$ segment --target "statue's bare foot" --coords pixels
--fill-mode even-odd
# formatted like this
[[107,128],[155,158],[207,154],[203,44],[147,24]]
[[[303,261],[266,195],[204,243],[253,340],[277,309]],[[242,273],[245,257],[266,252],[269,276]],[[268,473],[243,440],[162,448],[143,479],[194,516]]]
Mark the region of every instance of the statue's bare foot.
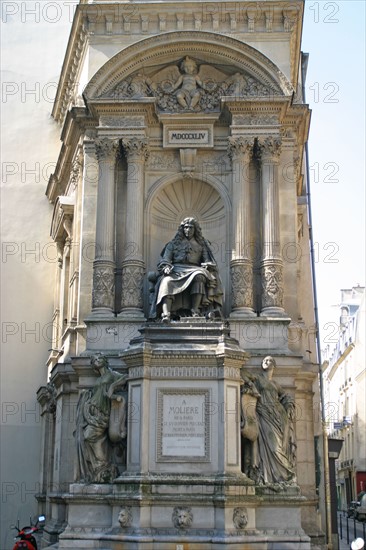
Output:
[[161,319],[162,317],[162,321],[166,323],[170,322],[170,313],[166,313],[168,314],[162,314]]
[[192,313],[192,317],[200,317],[201,315],[200,316],[200,311],[196,309],[192,309],[191,312]]

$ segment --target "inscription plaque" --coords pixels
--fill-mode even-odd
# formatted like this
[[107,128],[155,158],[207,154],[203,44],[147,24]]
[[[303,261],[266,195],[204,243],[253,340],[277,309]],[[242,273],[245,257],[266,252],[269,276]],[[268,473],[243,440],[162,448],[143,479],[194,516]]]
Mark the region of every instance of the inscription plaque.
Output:
[[157,398],[158,413],[157,446],[157,461],[209,461],[210,443],[210,429],[209,404],[210,390],[186,389],[179,390],[171,389],[160,389]]
[[213,130],[212,125],[204,125],[196,126],[193,124],[188,125],[182,125],[176,126],[164,125],[163,142],[163,146],[173,148],[177,147],[182,148],[213,147]]

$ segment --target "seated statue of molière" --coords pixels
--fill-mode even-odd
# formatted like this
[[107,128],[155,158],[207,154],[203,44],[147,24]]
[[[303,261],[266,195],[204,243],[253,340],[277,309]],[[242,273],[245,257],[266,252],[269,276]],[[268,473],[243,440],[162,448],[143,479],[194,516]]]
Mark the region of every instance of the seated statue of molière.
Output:
[[208,242],[202,235],[201,227],[195,218],[190,217],[183,219],[173,240],[166,244],[163,250],[157,267],[157,271],[149,273],[151,300],[150,319],[158,319],[167,322],[185,317],[203,317],[210,318],[221,317],[223,291],[215,260]]

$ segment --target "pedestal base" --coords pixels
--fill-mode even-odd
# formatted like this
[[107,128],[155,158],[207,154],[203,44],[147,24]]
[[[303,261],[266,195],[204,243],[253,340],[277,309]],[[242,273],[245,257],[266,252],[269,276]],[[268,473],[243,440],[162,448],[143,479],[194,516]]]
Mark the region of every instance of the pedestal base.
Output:
[[68,527],[60,537],[58,548],[80,549],[126,550],[180,550],[254,549],[263,550],[310,550],[310,539],[301,528],[300,517],[300,507],[304,500],[295,486],[280,494],[258,495],[254,486],[243,476],[184,476],[178,474],[173,476],[135,476],[123,475],[110,485],[89,485],[75,484],[70,486],[70,493],[64,497],[68,504]]

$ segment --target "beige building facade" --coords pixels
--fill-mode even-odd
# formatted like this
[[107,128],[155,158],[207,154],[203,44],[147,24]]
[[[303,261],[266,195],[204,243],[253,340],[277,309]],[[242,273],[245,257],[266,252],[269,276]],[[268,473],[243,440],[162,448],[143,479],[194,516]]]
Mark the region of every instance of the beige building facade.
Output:
[[341,289],[339,337],[337,343],[333,346],[329,345],[323,356],[323,376],[325,392],[325,401],[329,413],[329,432],[334,436],[344,440],[342,450],[336,465],[338,500],[338,507],[346,511],[351,501],[358,500],[358,495],[366,490],[366,466],[365,461],[366,453],[365,426],[366,409],[365,390],[366,386],[364,357],[365,353],[365,287],[356,286],[350,289]]
[[[302,76],[306,61],[300,52],[303,2],[152,3],[100,2],[77,4],[44,146],[48,148],[42,166],[52,157],[54,165],[45,190],[51,209],[42,202],[41,226],[23,227],[28,236],[42,234],[41,254],[51,260],[27,267],[36,281],[41,280],[39,293],[32,287],[34,304],[26,308],[40,324],[43,341],[34,355],[28,341],[22,347],[35,391],[38,386],[34,432],[24,431],[29,450],[34,448],[27,483],[35,483],[39,509],[47,515],[44,545],[59,541],[60,548],[91,548],[97,539],[108,548],[173,548],[183,540],[176,514],[183,507],[187,515],[184,536],[205,548],[230,547],[246,542],[256,548],[321,547],[322,537],[315,483],[314,437],[319,427],[319,400],[316,365],[309,359],[316,356],[308,234],[304,150],[311,114],[302,100]],[[240,412],[243,364],[253,376],[259,373],[264,356],[276,358],[275,381],[295,402],[296,485],[258,488],[244,480]],[[224,293],[222,319],[172,322],[167,326],[151,319],[148,274],[155,271],[163,246],[172,239],[181,220],[188,217],[197,218],[214,254]],[[80,390],[88,391],[98,382],[89,362],[94,353],[102,353],[116,372],[127,374],[129,402],[125,453],[116,483],[84,485],[76,475],[78,460],[75,431]],[[201,446],[197,455],[175,450],[178,458],[166,458],[164,425],[173,395],[212,411],[204,418],[204,432],[196,432]],[[20,392],[5,396],[9,449],[21,423]],[[6,327],[9,358],[20,352],[16,332],[29,329],[19,302],[20,322]],[[22,495],[15,484],[7,486],[8,515],[14,514]],[[17,272],[17,249],[8,238],[9,273]],[[9,470],[10,481],[22,479],[16,461]],[[21,269],[23,285],[29,285],[28,273]],[[128,512],[125,524],[118,519],[122,509]],[[47,370],[40,364],[48,348]],[[51,240],[44,236],[49,223]],[[14,374],[14,388],[21,374]],[[222,419],[212,410],[224,411]],[[34,474],[41,463],[40,477]]]

